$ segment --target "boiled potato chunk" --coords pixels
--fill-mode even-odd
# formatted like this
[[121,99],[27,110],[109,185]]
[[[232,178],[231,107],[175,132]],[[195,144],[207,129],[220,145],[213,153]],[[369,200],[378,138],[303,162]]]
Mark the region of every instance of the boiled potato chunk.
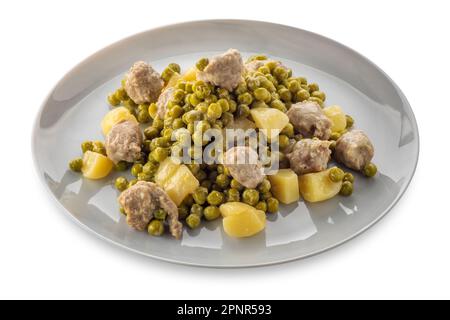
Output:
[[172,159],[168,158],[161,164],[155,176],[155,182],[164,189],[169,196],[175,203],[178,207],[182,202],[188,195],[193,193],[199,186],[199,182],[191,172],[185,165],[181,164],[176,164]]
[[185,81],[196,81],[197,69],[194,67],[193,67],[188,70],[182,75],[181,79]]
[[338,132],[343,131],[346,127],[346,118],[344,113],[341,108],[341,107],[334,105],[336,106],[331,106],[323,109],[325,115],[329,118],[332,123],[332,127],[331,128],[332,132]]
[[300,196],[298,184],[298,177],[294,171],[290,169],[281,169],[274,175],[268,176],[272,186],[271,192],[279,201],[285,204],[290,204],[295,202],[299,200]]
[[176,163],[169,157],[161,163],[155,175],[155,183],[163,187],[171,177],[172,177],[179,167],[179,164]]
[[238,202],[232,202],[222,205],[220,208],[223,218],[223,225],[225,233],[231,237],[235,237],[239,238],[252,236],[258,233],[264,229],[266,224],[266,216],[264,212],[246,204]]
[[283,128],[289,123],[289,119],[287,115],[281,111],[273,108],[257,108],[251,110],[251,114],[257,128],[262,129],[266,129],[269,140],[277,137]]
[[109,174],[113,167],[113,162],[108,158],[102,154],[90,151],[86,151],[83,158],[82,172],[84,177],[91,179],[101,179]]
[[178,73],[174,73],[166,85],[166,88],[175,87],[177,85],[178,81],[179,80],[181,79],[181,75]]
[[113,126],[118,123],[128,120],[131,120],[137,122],[136,118],[132,115],[128,109],[124,107],[117,107],[108,112],[104,117],[101,122],[101,126],[103,134],[106,136]]
[[303,175],[299,177],[299,189],[304,200],[311,202],[317,202],[327,200],[337,195],[340,190],[342,185],[342,181],[337,182],[333,182],[329,177],[329,173],[330,169],[324,171],[315,173],[311,173]]

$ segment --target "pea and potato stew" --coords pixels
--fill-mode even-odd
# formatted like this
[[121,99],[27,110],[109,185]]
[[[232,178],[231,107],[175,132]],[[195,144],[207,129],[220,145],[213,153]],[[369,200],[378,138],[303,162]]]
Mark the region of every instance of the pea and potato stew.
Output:
[[[129,226],[154,236],[161,236],[167,229],[176,240],[181,237],[184,225],[191,229],[201,227],[202,219],[213,220],[222,217],[224,231],[231,237],[248,237],[256,234],[265,228],[267,214],[276,214],[281,205],[299,201],[318,202],[337,196],[351,196],[354,188],[354,175],[343,168],[348,168],[367,177],[375,177],[378,168],[371,162],[374,155],[374,148],[365,132],[355,128],[354,120],[337,105],[325,105],[326,95],[316,83],[309,83],[306,78],[293,75],[291,70],[280,62],[261,55],[252,56],[244,62],[238,50],[231,49],[220,55],[201,59],[188,70],[183,71],[177,63],[171,63],[159,74],[150,64],[140,61],[133,65],[116,91],[106,98],[112,108],[101,121],[101,129],[105,137],[104,141],[85,141],[80,144],[84,155],[69,162],[70,169],[83,175],[86,179],[102,179],[113,170],[124,172],[130,170],[134,178],[118,177],[114,185],[120,193],[117,200]],[[343,167],[328,167],[332,158]]]

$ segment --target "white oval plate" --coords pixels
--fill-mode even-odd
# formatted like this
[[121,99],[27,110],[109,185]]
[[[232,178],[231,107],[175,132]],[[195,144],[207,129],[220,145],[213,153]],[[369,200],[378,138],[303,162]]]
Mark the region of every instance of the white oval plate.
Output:
[[[118,42],[92,55],[69,72],[53,89],[37,115],[32,142],[37,171],[43,182],[62,209],[80,224],[100,237],[137,253],[167,261],[198,266],[225,267],[246,267],[280,263],[313,255],[337,246],[363,232],[386,214],[403,194],[413,176],[418,159],[419,141],[417,125],[412,111],[405,97],[391,79],[374,64],[353,50],[322,36],[291,27],[262,22],[235,20],[213,20],[176,24],[144,32]],[[374,144],[376,151],[374,162],[378,165],[379,173],[375,179],[356,178],[354,194],[350,197],[337,197],[323,203],[311,204],[302,201],[297,204],[283,207],[279,214],[269,215],[266,230],[254,237],[240,240],[229,238],[224,234],[220,221],[204,223],[203,227],[193,231],[186,229],[180,242],[167,236],[158,238],[130,229],[119,212],[116,198],[118,194],[112,186],[115,175],[100,181],[91,181],[81,178],[67,169],[67,162],[80,154],[80,142],[87,139],[103,139],[99,125],[103,115],[109,110],[105,97],[118,87],[125,72],[137,60],[149,61],[160,72],[169,62],[178,62],[184,69],[190,66],[200,57],[225,51],[229,48],[238,48],[246,56],[256,53],[264,53],[282,61],[293,69],[294,75],[305,76],[311,82],[317,82],[327,95],[327,104],[338,104],[354,117],[357,126],[367,132]]]

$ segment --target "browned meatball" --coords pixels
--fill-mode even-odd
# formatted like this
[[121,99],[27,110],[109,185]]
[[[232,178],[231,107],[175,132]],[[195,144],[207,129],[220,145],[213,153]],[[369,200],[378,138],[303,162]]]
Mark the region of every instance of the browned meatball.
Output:
[[141,146],[143,142],[143,136],[139,124],[134,121],[128,120],[119,123],[113,126],[105,138],[105,144],[107,156],[115,163],[121,161],[132,162],[139,159],[141,155]]
[[118,199],[119,203],[127,215],[127,223],[132,227],[140,231],[142,231],[146,229],[152,218],[155,210],[162,209],[167,213],[170,232],[175,238],[180,239],[182,232],[182,225],[178,219],[178,209],[174,202],[169,197],[163,189],[151,182],[139,181],[139,182],[122,192]]
[[336,145],[334,155],[337,161],[343,164],[349,168],[356,170],[362,170],[366,165],[370,163],[374,155],[374,148],[372,144],[367,136],[363,131],[359,130],[353,130],[344,134],[336,141]]
[[264,178],[264,174],[263,170],[262,165],[258,158],[258,153],[249,147],[239,146],[230,149],[225,153],[224,160],[224,165],[229,169],[230,173],[234,179],[247,188],[255,188],[262,182]]
[[230,91],[237,87],[242,80],[242,75],[244,68],[242,58],[238,50],[230,49],[223,54],[213,57],[203,71],[198,73],[197,77],[198,79],[226,89]]
[[299,141],[294,145],[293,149],[290,153],[286,155],[290,162],[291,168],[299,175],[315,172],[319,172],[325,170],[330,159],[331,151],[329,148],[331,142],[327,141],[323,141],[316,139],[304,139]]
[[166,113],[168,108],[167,107],[168,103],[173,97],[174,91],[175,93],[175,88],[171,87],[169,87],[162,92],[158,99],[156,103],[157,105],[157,115],[160,119],[164,119]]
[[327,118],[319,104],[315,102],[311,101],[305,101],[292,105],[291,109],[287,113],[288,116],[295,129],[306,138],[316,137],[322,140],[329,140],[331,133],[332,122]]
[[142,61],[137,61],[131,68],[128,73],[126,77],[125,84],[125,89],[129,97],[137,104],[148,103],[155,102],[158,98],[161,93],[162,88],[164,83],[159,74],[147,63]]

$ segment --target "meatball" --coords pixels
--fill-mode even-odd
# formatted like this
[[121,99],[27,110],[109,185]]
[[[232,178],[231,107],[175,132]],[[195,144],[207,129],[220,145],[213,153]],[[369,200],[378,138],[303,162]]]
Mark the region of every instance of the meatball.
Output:
[[168,103],[173,97],[174,91],[175,93],[175,88],[171,87],[169,87],[162,92],[158,99],[156,103],[157,105],[157,115],[160,119],[164,119],[165,115],[167,111],[167,107]]
[[326,140],[330,139],[332,122],[327,118],[319,104],[315,102],[311,101],[305,101],[292,105],[291,109],[287,113],[288,116],[295,129],[306,138],[316,137],[322,140]]
[[127,75],[125,81],[125,89],[129,97],[137,104],[148,103],[155,102],[158,98],[161,93],[162,88],[164,83],[159,74],[147,63],[142,61],[138,61],[132,66]]
[[143,142],[143,136],[139,124],[135,121],[127,120],[114,125],[105,138],[105,144],[107,156],[115,163],[121,161],[132,162],[139,159],[141,156],[141,146]]
[[238,50],[230,49],[228,51],[221,55],[216,56],[211,59],[209,63],[202,72],[198,72],[197,78],[204,81],[231,91],[238,86],[238,85],[242,80],[242,73],[244,69],[242,58]]
[[374,155],[374,148],[372,144],[367,136],[363,131],[359,130],[353,130],[344,134],[336,141],[336,145],[335,149],[334,154],[335,159],[349,168],[356,170],[362,170],[366,165],[370,163]]
[[224,160],[224,165],[229,169],[231,176],[246,188],[255,188],[264,180],[264,175],[262,165],[258,158],[258,153],[249,147],[239,146],[232,148],[225,153]]
[[122,192],[118,199],[119,203],[127,215],[127,224],[140,231],[145,230],[153,217],[154,210],[163,209],[167,213],[170,232],[175,238],[180,239],[182,232],[182,225],[178,219],[178,209],[174,202],[169,197],[163,189],[151,182],[139,181],[134,185]]
[[323,141],[316,139],[304,139],[297,142],[294,146],[292,152],[286,155],[289,160],[291,168],[299,175],[315,172],[319,172],[325,170],[330,159],[331,151],[329,148],[331,142],[327,141]]

